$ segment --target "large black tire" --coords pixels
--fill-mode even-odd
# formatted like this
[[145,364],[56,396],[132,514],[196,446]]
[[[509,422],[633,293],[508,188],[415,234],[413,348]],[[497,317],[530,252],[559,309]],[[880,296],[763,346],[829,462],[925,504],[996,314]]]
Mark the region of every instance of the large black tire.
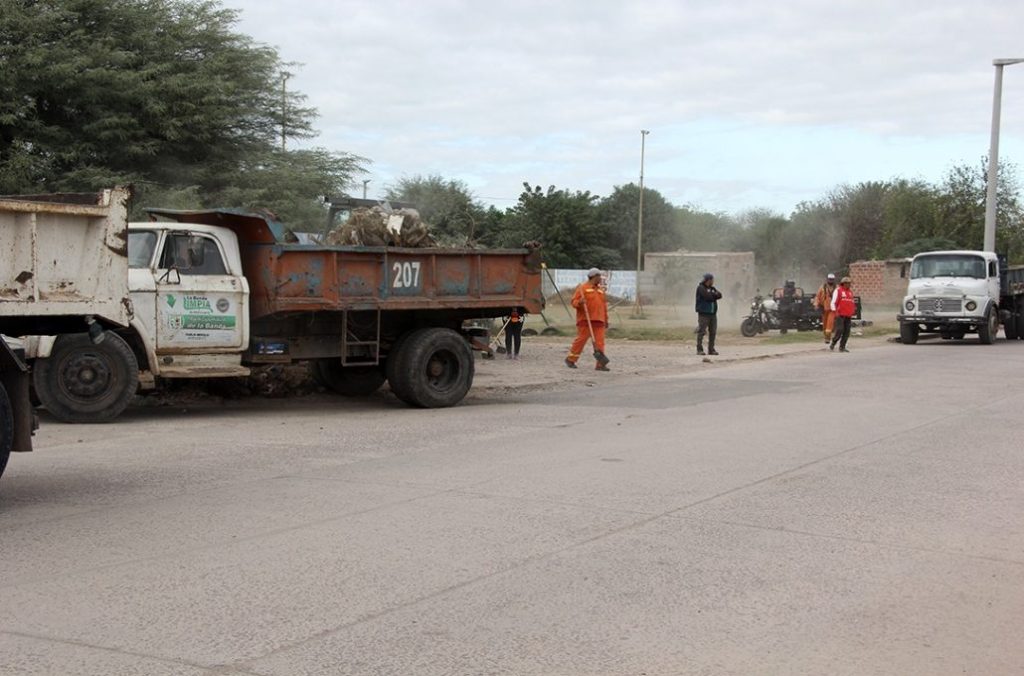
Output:
[[741,334],[745,337],[755,337],[758,333],[758,321],[753,317],[749,317],[744,319],[740,327]]
[[402,340],[396,354],[390,355],[389,360],[395,359],[388,372],[393,391],[402,400],[410,405],[425,408],[436,408],[456,405],[464,398],[472,384],[475,367],[472,351],[465,339],[456,331],[445,328],[428,328],[415,331]]
[[6,466],[12,449],[14,432],[13,413],[12,407],[6,391],[2,384],[0,384],[0,476],[2,476]]
[[981,344],[989,345],[993,343],[998,332],[999,325],[998,314],[994,307],[989,309],[985,322],[978,326],[978,332],[979,340]]
[[1005,338],[1008,340],[1015,340],[1019,338],[1017,322],[1015,315],[1011,315],[1006,322],[1003,323],[1003,327]]
[[918,325],[913,323],[900,323],[900,339],[903,344],[912,345],[916,343],[918,339],[919,329]]
[[406,396],[404,392],[404,380],[399,374],[399,356],[407,339],[411,336],[413,332],[408,332],[399,336],[393,343],[385,359],[384,372],[391,391],[402,401],[406,401]]
[[110,421],[122,413],[136,392],[138,385],[138,363],[132,350],[121,337],[111,332],[106,332],[104,341],[97,345],[92,343],[87,334],[72,334],[59,336],[49,358],[35,360],[33,368],[33,385],[42,405],[59,421],[71,423],[98,423]]
[[315,381],[338,394],[345,396],[367,396],[377,391],[385,381],[385,375],[379,366],[360,366],[344,367],[338,358],[326,358],[311,362],[311,372]]

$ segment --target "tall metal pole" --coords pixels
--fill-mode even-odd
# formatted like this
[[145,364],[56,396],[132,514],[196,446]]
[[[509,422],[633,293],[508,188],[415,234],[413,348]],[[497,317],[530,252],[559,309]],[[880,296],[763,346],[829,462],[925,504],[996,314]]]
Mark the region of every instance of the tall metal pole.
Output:
[[639,182],[638,228],[637,241],[637,255],[636,274],[635,297],[634,309],[633,314],[638,317],[643,315],[642,305],[640,297],[640,276],[642,264],[642,239],[643,217],[644,175],[645,141],[645,137],[651,132],[641,129],[641,156]]
[[371,183],[371,179],[365,179],[362,182],[363,188],[363,192],[362,196],[365,200],[367,196],[367,186],[370,181]]
[[281,85],[281,147],[282,151],[286,151],[286,116],[287,112],[286,83],[291,74],[282,71],[281,76],[282,80]]
[[991,133],[988,170],[983,250],[989,252],[995,252],[997,201],[998,158],[1003,70],[1004,66],[1024,62],[1024,59],[997,59],[992,62],[995,67],[995,76]]

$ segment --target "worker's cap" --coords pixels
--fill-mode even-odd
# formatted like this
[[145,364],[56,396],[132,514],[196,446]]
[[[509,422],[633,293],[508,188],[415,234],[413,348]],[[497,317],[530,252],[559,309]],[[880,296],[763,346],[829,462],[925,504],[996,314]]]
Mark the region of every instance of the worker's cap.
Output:
[[601,275],[601,271],[597,268],[592,268],[590,269],[589,269],[587,274],[588,278],[593,278],[593,277]]
[[826,280],[833,281],[837,278],[836,277],[834,273],[828,273],[827,278],[828,279]]
[[707,272],[703,274],[702,281],[706,281],[714,279],[714,275],[709,272]]
[[845,284],[853,282],[849,276],[846,276],[841,279],[841,283]]

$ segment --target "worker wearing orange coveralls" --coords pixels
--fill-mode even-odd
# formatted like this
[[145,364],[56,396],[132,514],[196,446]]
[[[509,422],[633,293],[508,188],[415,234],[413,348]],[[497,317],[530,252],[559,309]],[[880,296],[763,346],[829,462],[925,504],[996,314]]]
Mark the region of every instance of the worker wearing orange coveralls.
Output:
[[[604,354],[605,342],[605,332],[608,325],[607,303],[604,290],[601,285],[602,280],[601,271],[592,267],[588,272],[588,280],[578,286],[572,298],[571,305],[576,308],[577,323],[577,336],[570,348],[569,354],[564,361],[569,368],[577,368],[576,364],[588,340],[592,338],[595,354]],[[601,371],[610,371],[607,366],[598,359],[595,369]]]
[[835,312],[832,311],[831,304],[832,297],[836,289],[836,279],[835,274],[829,273],[824,284],[819,289],[814,300],[814,306],[818,308],[822,314],[822,323],[825,343],[830,343],[832,334],[835,317]]

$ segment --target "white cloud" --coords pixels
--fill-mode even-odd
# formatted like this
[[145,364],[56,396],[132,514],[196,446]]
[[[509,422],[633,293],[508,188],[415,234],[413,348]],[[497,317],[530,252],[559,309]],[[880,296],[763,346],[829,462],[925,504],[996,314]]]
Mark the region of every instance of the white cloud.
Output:
[[[401,175],[435,173],[467,180],[482,197],[516,198],[524,181],[607,194],[614,185],[637,180],[640,128],[650,128],[647,184],[671,198],[731,211],[762,205],[785,211],[839,183],[904,175],[936,178],[952,161],[974,161],[987,151],[994,57],[1024,56],[1019,34],[1024,5],[1002,2],[839,0],[828,4],[809,0],[691,2],[548,2],[488,3],[397,0],[283,3],[272,0],[226,0],[242,11],[240,29],[278,48],[284,59],[305,63],[290,83],[305,93],[320,112],[318,144],[371,157],[376,188]],[[1024,65],[1005,71],[1002,158],[1013,160],[1024,144]]]

